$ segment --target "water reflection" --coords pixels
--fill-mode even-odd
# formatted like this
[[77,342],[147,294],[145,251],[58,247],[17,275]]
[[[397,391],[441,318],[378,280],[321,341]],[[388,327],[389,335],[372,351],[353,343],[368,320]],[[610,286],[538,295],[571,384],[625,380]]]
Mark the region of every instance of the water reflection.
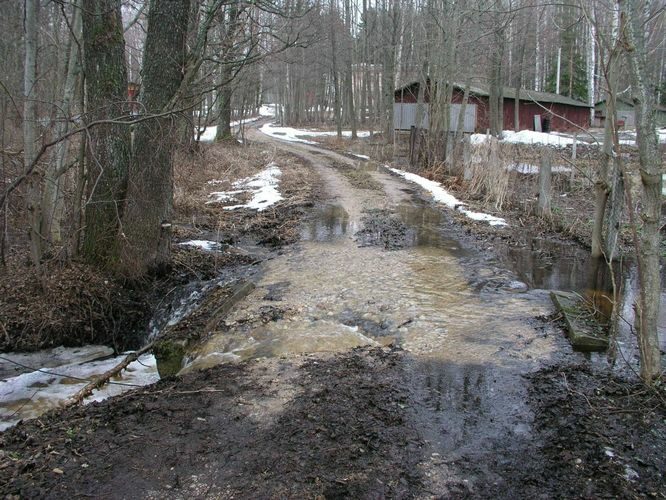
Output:
[[397,206],[396,210],[402,221],[411,230],[406,234],[409,239],[408,246],[421,247],[428,247],[445,249],[451,254],[462,257],[470,253],[465,251],[457,240],[445,237],[442,228],[443,222],[443,214],[441,209],[428,206],[424,204],[404,203]]
[[[625,359],[635,366],[637,359],[637,346],[633,326],[635,319],[634,304],[639,292],[636,264],[628,258],[610,265],[603,259],[593,259],[588,251],[570,244],[545,240],[540,238],[532,238],[527,245],[520,247],[508,247],[504,249],[505,256],[512,265],[516,273],[532,287],[537,288],[577,292],[587,300],[599,321],[606,324],[610,334],[617,340],[607,354],[589,355],[596,360],[606,359],[611,365],[621,364],[620,368],[626,368]],[[658,326],[661,348],[666,350],[666,294],[664,290],[666,275],[662,273],[662,291],[660,299],[660,315]],[[613,316],[613,306],[618,305],[617,315]]]
[[312,217],[304,223],[301,232],[301,238],[307,241],[328,242],[347,234],[350,225],[349,216],[345,209],[339,205],[327,205],[318,209]]

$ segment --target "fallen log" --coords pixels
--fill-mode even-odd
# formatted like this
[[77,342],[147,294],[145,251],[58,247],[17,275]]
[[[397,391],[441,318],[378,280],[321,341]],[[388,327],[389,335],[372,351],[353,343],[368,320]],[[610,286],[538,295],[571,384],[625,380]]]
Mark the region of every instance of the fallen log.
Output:
[[138,359],[142,355],[154,348],[155,342],[151,342],[142,348],[129,354],[116,366],[100,375],[95,377],[81,389],[68,399],[65,401],[65,407],[71,406],[76,404],[80,404],[84,399],[92,394],[94,390],[100,388],[107,383],[108,383],[111,378],[117,375],[130,364]]

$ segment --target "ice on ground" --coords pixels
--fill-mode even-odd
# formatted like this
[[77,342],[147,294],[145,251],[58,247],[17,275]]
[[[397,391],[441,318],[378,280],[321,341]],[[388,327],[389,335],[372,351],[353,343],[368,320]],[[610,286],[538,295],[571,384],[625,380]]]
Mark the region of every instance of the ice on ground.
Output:
[[222,207],[226,210],[233,210],[243,208],[248,208],[262,211],[283,199],[278,189],[280,178],[282,172],[275,163],[270,163],[264,170],[253,176],[234,182],[233,187],[238,188],[234,191],[220,192],[214,192],[209,195],[214,199],[206,203],[216,203],[234,200],[236,195],[243,192],[249,192],[253,195],[248,203]]
[[10,352],[1,354],[0,365],[0,379],[18,375],[27,371],[33,371],[28,368],[38,366],[44,368],[59,366],[65,364],[79,364],[103,358],[107,358],[113,354],[113,349],[107,346],[99,345],[87,345],[70,349],[62,346],[28,353],[20,353]]
[[[503,130],[501,138],[501,142],[517,144],[532,144],[547,145],[561,147],[572,145],[574,141],[573,138],[554,134],[524,130],[518,132],[507,130]],[[481,144],[488,140],[491,135],[481,134],[472,134],[469,141],[473,144]]]
[[435,201],[443,204],[462,213],[472,220],[481,221],[485,221],[492,225],[503,226],[507,225],[506,221],[502,218],[496,217],[486,213],[475,212],[465,208],[465,204],[452,195],[442,187],[440,183],[432,181],[418,175],[387,166],[388,170],[404,178],[409,181],[419,185],[431,193]]
[[[263,133],[274,138],[284,140],[290,142],[297,142],[307,144],[316,144],[316,142],[305,139],[302,137],[313,137],[336,136],[338,132],[332,131],[324,131],[308,129],[299,129],[291,127],[285,127],[274,125],[269,123],[262,126],[259,130]],[[370,133],[369,131],[358,131],[356,135],[360,138],[365,137],[369,137]],[[350,138],[352,134],[351,131],[343,131],[342,133],[343,137]]]
[[202,249],[206,251],[214,251],[219,249],[220,245],[218,242],[206,240],[190,240],[183,242],[179,243],[179,245],[196,247]]
[[[71,363],[67,363],[67,356],[62,357],[64,364],[26,373],[0,381],[0,430],[5,430],[20,420],[36,417],[51,409],[58,407],[80,390],[93,378],[113,368],[123,360],[126,354],[102,360],[80,363],[76,349],[65,349],[72,354]],[[132,363],[108,384],[93,393],[85,402],[100,401],[137,387],[154,383],[159,380],[155,357],[151,354],[145,354]]]
[[[540,169],[539,165],[535,165],[526,163],[516,163],[505,167],[510,171],[515,171],[522,174],[538,174]],[[550,170],[554,173],[560,173],[571,172],[571,168],[563,166],[552,166]]]

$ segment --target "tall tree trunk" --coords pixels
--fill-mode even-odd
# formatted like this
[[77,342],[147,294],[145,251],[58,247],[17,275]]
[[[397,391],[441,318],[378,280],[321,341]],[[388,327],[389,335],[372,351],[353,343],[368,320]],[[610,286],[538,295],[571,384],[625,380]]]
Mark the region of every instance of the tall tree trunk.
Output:
[[351,11],[350,0],[345,0],[345,22],[346,32],[349,42],[348,53],[346,57],[345,90],[345,101],[350,122],[351,132],[351,139],[357,139],[357,125],[355,105],[353,81],[353,43],[351,29],[351,25],[352,21],[351,16]]
[[[91,128],[87,134],[89,142],[86,155],[87,175],[84,236],[82,252],[87,260],[101,267],[114,266],[118,258],[117,234],[122,214],[122,206],[125,195],[130,149],[130,135],[128,126],[123,124],[105,124]],[[125,61],[125,50],[120,0],[92,0],[87,2],[82,14],[83,37],[87,103],[86,123],[98,120],[114,119],[123,115],[123,103],[127,98],[127,81]]]
[[502,69],[505,44],[505,29],[502,25],[502,19],[498,16],[502,8],[500,0],[495,0],[495,6],[498,12],[496,15],[497,23],[494,27],[494,46],[491,50],[490,70],[489,109],[490,132],[494,137],[499,137],[503,129],[504,120],[503,113],[503,74]]
[[229,7],[224,38],[222,45],[222,64],[220,70],[220,110],[218,121],[218,127],[216,135],[216,141],[231,139],[233,135],[231,130],[232,108],[232,99],[233,89],[232,82],[234,69],[232,63],[235,57],[234,50],[235,39],[238,28],[238,20],[239,12],[238,5],[235,1]]
[[[37,120],[36,111],[36,65],[38,37],[38,24],[39,0],[25,0],[24,26],[25,32],[25,43],[23,105],[23,129],[24,151],[24,165],[27,171],[36,159]],[[42,218],[41,209],[41,180],[39,170],[35,169],[28,179],[27,208],[29,214],[31,259],[35,266],[40,266],[43,250],[43,238],[40,231]]]
[[385,12],[385,22],[383,28],[383,32],[385,40],[383,54],[382,83],[382,123],[385,142],[390,143],[393,139],[393,115],[394,101],[395,79],[395,62],[396,50],[399,27],[399,17],[398,0],[388,0],[388,8]]
[[[60,244],[62,240],[61,225],[64,209],[63,180],[66,167],[67,153],[71,142],[64,139],[55,146],[55,160],[50,164],[45,173],[44,190],[42,200],[42,211],[44,215],[41,233],[53,243]],[[79,47],[73,37],[79,36],[81,28],[81,1],[77,0],[73,5],[72,32],[70,36],[65,80],[61,102],[59,106],[56,130],[56,136],[61,137],[68,131],[71,118],[72,105],[75,96],[76,84],[80,71]]]
[[[145,274],[149,269],[162,270],[170,261],[171,222],[173,203],[173,161],[175,138],[178,128],[178,118],[174,113],[142,122],[136,127],[134,141],[134,153],[131,164],[126,215],[123,221],[125,239],[123,247],[122,271],[136,275]],[[190,0],[154,0],[150,7],[142,73],[143,79],[141,99],[143,107],[148,114],[163,114],[172,111],[175,106],[174,99],[181,85],[185,60],[185,43],[187,32]]]
[[636,115],[637,140],[640,162],[642,212],[640,216],[642,224],[640,232],[640,245],[637,252],[639,281],[639,296],[636,306],[638,318],[638,333],[641,362],[640,373],[645,382],[652,382],[661,373],[661,364],[658,333],[657,329],[660,303],[660,268],[659,255],[661,238],[660,229],[662,178],[662,165],[655,129],[655,108],[653,88],[648,81],[644,25],[646,21],[645,16],[645,3],[639,0],[619,0],[618,3],[625,18],[624,43],[632,86],[632,98]]
[[618,68],[620,53],[619,27],[615,25],[614,30],[613,47],[609,48],[609,56],[605,78],[607,91],[606,100],[606,119],[604,125],[604,140],[600,167],[595,184],[595,205],[591,244],[591,253],[594,258],[599,258],[605,255],[608,260],[614,255],[623,203],[624,194],[623,183],[621,178],[620,159],[615,151],[620,142],[617,131],[616,96],[618,81]]
[[330,0],[330,31],[331,53],[331,69],[334,97],[334,113],[336,126],[336,130],[338,139],[342,138],[342,124],[340,98],[340,89],[338,73],[338,67],[337,60],[338,56],[337,51],[337,43],[336,24],[334,21],[337,17],[337,10],[334,8],[335,0]]

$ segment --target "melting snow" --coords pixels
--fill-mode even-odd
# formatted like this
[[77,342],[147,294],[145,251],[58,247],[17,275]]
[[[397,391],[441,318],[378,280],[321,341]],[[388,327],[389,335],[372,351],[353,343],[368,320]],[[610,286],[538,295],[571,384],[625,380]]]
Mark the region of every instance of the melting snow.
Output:
[[[298,142],[308,144],[317,144],[301,137],[305,136],[309,137],[332,136],[336,136],[338,132],[332,131],[323,131],[308,129],[300,129],[289,127],[283,127],[274,125],[269,123],[262,126],[260,130],[262,133],[275,138],[291,142]],[[357,137],[369,137],[370,133],[369,131],[357,131]],[[342,133],[343,137],[351,138],[351,131],[343,131]]]
[[[518,132],[507,130],[502,132],[502,142],[518,144],[535,144],[562,147],[573,144],[573,138],[554,134],[524,130]],[[485,134],[472,134],[469,141],[473,144],[480,144],[488,140],[490,136]]]
[[191,246],[203,249],[203,250],[210,251],[218,250],[220,248],[220,244],[218,242],[206,240],[190,240],[183,242],[179,243],[180,245],[187,246]]
[[234,200],[236,195],[243,192],[248,192],[252,193],[252,197],[249,203],[222,207],[226,210],[233,210],[241,208],[248,208],[262,211],[283,199],[277,188],[281,174],[281,171],[275,163],[271,163],[264,170],[253,176],[234,182],[233,187],[240,189],[224,192],[213,192],[210,196],[214,199],[206,203],[215,203]]
[[[518,163],[507,166],[507,170],[511,171],[515,171],[522,174],[539,174],[539,166],[526,163]],[[562,166],[552,166],[550,170],[554,173],[565,172],[571,172],[571,168]]]
[[[199,142],[210,142],[214,141],[217,134],[217,126],[209,126],[199,130],[201,130],[201,134],[199,138]],[[262,118],[261,114],[260,116],[252,117],[242,120],[234,121],[230,122],[230,127],[233,128],[241,125],[247,123],[251,123],[256,121]]]
[[[74,348],[69,350],[73,353],[69,363],[44,369],[47,373],[40,371],[34,371],[0,381],[0,430],[4,430],[22,419],[37,417],[46,411],[58,407],[86,385],[91,378],[101,374],[116,366],[125,355],[92,362],[80,363]],[[142,386],[157,382],[159,377],[154,356],[146,353],[126,368],[120,376],[112,379],[113,384],[108,384],[93,393],[85,402],[98,401],[114,396],[138,386]],[[65,355],[62,361],[67,362]]]
[[353,153],[354,152],[350,152],[348,153],[355,157],[361,159],[365,160],[369,160],[370,158],[369,156],[361,154]]
[[456,198],[443,188],[440,183],[426,179],[418,175],[386,166],[390,171],[406,179],[419,185],[431,193],[435,201],[442,203],[451,208],[459,211],[471,219],[479,221],[486,221],[491,225],[503,226],[507,225],[506,221],[502,218],[496,217],[489,214],[471,211],[465,208],[465,204]]

